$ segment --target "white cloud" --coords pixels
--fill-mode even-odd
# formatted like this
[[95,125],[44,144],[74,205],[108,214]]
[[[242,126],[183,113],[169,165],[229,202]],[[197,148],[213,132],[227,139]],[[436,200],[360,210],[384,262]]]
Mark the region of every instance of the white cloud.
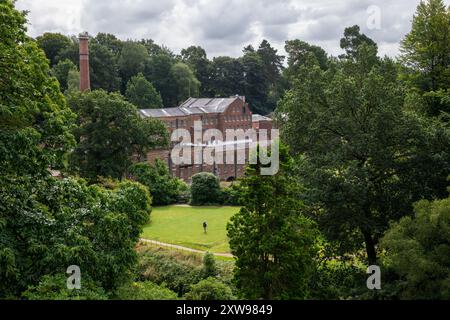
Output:
[[[101,32],[112,33],[122,39],[131,39],[149,38],[160,44],[164,44],[176,52],[190,45],[199,45],[204,47],[210,57],[222,55],[239,56],[244,46],[251,43],[256,47],[263,38],[268,39],[282,54],[285,40],[298,38],[323,47],[328,53],[336,55],[340,53],[339,42],[345,27],[357,24],[361,26],[362,31],[377,42],[381,53],[393,56],[398,54],[399,42],[410,29],[411,20],[419,0],[318,0],[314,1],[300,0],[121,0],[82,0],[78,1],[62,0],[17,0],[18,9],[29,10],[29,35],[34,36],[47,32],[59,32],[65,34],[76,34],[87,29],[92,35]],[[368,30],[366,23],[369,16],[366,9],[370,6],[378,6],[381,11],[381,29]]]

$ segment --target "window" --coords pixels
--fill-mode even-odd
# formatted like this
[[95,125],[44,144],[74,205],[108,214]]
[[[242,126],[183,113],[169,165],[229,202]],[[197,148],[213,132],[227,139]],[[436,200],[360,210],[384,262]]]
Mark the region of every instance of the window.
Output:
[[241,109],[243,110],[243,114],[246,114],[246,108],[244,107]]

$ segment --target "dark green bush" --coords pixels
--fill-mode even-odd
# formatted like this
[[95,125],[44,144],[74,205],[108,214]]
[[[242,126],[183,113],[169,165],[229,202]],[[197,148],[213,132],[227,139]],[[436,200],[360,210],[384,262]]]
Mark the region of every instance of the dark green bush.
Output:
[[189,187],[185,182],[177,178],[172,177],[166,164],[158,158],[153,166],[147,163],[138,163],[131,166],[129,172],[134,179],[144,185],[149,189],[154,205],[166,205],[180,202],[187,203],[189,200]]
[[213,277],[209,277],[209,278],[202,280],[196,284],[191,286],[191,290],[185,295],[185,299],[190,300],[234,300],[235,298],[230,287]]
[[149,281],[144,281],[142,282],[136,282],[128,283],[120,287],[116,292],[116,298],[122,300],[174,300],[178,299],[177,294],[164,286],[158,285]]
[[201,205],[222,204],[222,197],[219,180],[216,176],[210,173],[204,172],[194,174],[196,175],[192,176],[191,195],[191,205]]

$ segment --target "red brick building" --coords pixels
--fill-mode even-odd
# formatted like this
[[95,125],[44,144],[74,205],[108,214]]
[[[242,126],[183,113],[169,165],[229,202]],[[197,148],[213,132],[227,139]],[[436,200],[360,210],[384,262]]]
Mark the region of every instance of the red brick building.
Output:
[[[226,139],[226,129],[239,129],[246,130],[254,128],[257,131],[262,128],[270,130],[272,127],[272,121],[270,118],[252,114],[248,105],[245,101],[245,97],[235,96],[227,98],[190,98],[183,103],[178,107],[173,108],[155,109],[141,109],[139,114],[143,117],[150,117],[157,118],[165,122],[170,133],[177,129],[186,129],[190,134],[192,139],[191,143],[199,146],[198,142],[194,141],[194,121],[201,122],[203,133],[208,129],[217,129],[224,134],[224,139]],[[147,157],[147,161],[151,163],[157,158],[166,162],[172,175],[180,178],[186,181],[190,181],[192,175],[201,172],[210,172],[216,175],[222,180],[227,180],[229,181],[242,176],[245,168],[245,164],[236,161],[240,149],[246,156],[248,160],[249,148],[249,142],[246,143],[241,140],[236,140],[235,145],[236,150],[235,161],[231,165],[226,162],[208,164],[203,161],[199,163],[183,164],[177,165],[173,164],[170,155],[172,148],[176,143],[172,143],[171,148],[167,150],[154,150],[148,153]],[[202,148],[214,148],[212,142],[213,141],[203,142]],[[194,150],[191,154],[194,161]],[[214,141],[220,145],[221,141]],[[244,139],[249,139],[252,137],[247,137]],[[223,155],[224,160],[227,158]]]

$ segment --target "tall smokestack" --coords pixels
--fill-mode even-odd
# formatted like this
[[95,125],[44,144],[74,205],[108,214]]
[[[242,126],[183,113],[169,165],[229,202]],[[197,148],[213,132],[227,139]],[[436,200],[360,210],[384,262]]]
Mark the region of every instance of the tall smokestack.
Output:
[[89,62],[89,50],[88,43],[89,37],[87,32],[79,34],[79,41],[80,75],[80,91],[83,92],[90,89],[90,85]]

